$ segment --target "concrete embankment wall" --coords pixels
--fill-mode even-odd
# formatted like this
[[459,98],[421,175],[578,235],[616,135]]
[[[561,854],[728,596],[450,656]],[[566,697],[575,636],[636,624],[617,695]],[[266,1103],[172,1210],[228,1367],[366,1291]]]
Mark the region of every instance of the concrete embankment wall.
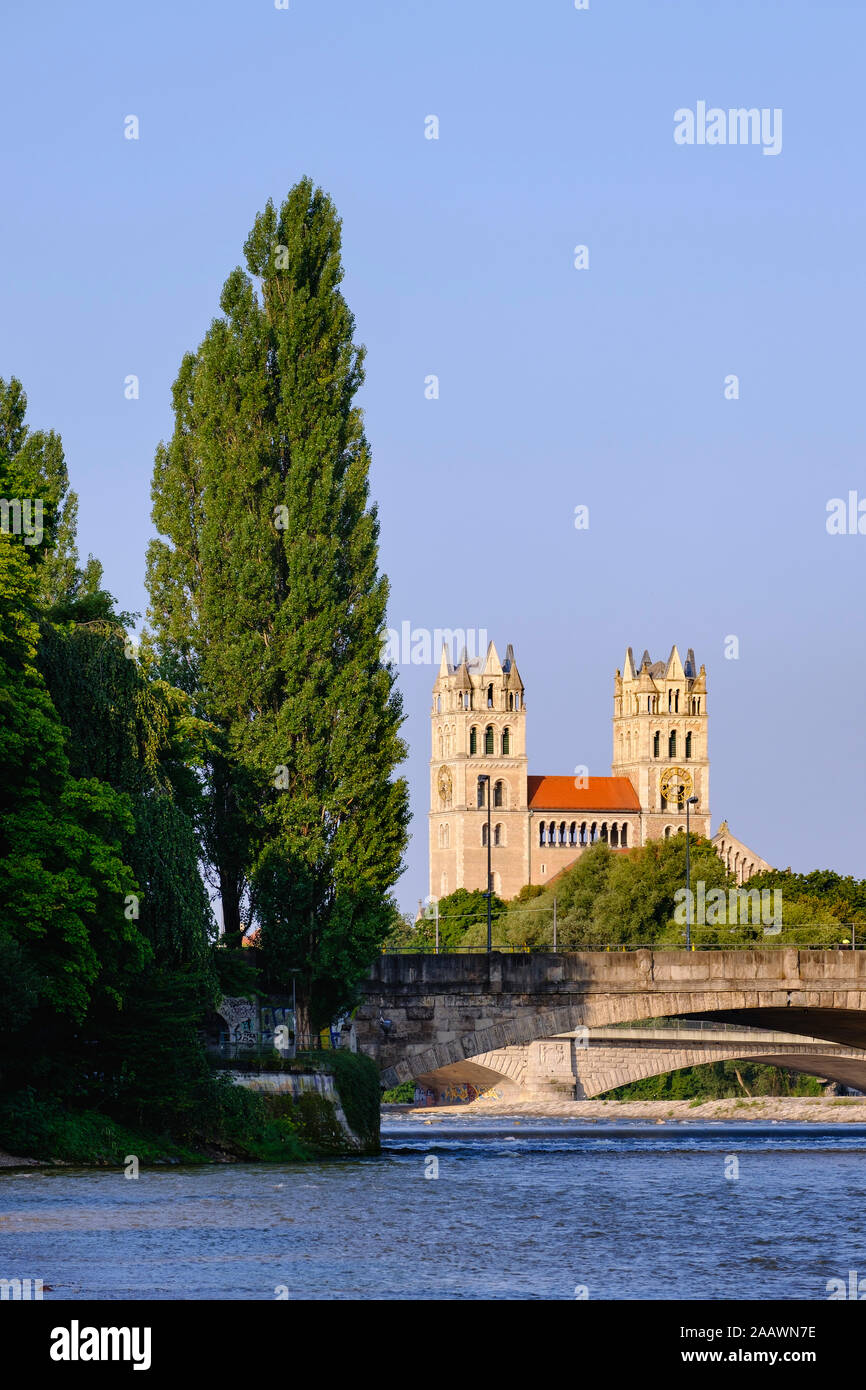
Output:
[[333,1075],[329,1073],[309,1072],[246,1072],[238,1071],[231,1074],[234,1082],[252,1091],[267,1095],[291,1095],[296,1102],[304,1094],[317,1093],[333,1106],[335,1116],[346,1137],[347,1148],[361,1150],[366,1147],[362,1138],[353,1131],[346,1117]]

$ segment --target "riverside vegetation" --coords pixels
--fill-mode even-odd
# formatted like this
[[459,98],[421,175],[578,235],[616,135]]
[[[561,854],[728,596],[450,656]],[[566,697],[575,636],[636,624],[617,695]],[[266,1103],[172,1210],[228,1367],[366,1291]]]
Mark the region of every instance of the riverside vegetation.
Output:
[[[308,1037],[354,1003],[358,984],[390,929],[408,819],[406,785],[393,771],[404,755],[394,672],[380,661],[388,588],[378,569],[378,520],[368,495],[369,452],[355,395],[363,380],[363,356],[343,294],[339,220],[329,198],[305,179],[255,219],[240,267],[226,280],[217,317],[197,350],[184,356],[174,389],[175,433],[157,452],[152,492],[157,531],[147,559],[150,625],[138,648],[129,634],[137,615],[119,611],[94,556],[81,563],[76,542],[77,504],[59,435],[29,427],[21,382],[0,382],[0,756],[0,1144],[18,1155],[112,1164],[133,1152],[145,1161],[213,1155],[282,1160],[335,1146],[321,1107],[252,1095],[208,1065],[203,1022],[221,996],[298,992],[299,1032]],[[342,1103],[374,1145],[369,1064],[357,1057],[334,1063]],[[38,533],[15,524],[25,501],[41,519]],[[244,926],[260,928],[260,952],[240,951]],[[220,898],[223,932],[218,934],[211,897]]]

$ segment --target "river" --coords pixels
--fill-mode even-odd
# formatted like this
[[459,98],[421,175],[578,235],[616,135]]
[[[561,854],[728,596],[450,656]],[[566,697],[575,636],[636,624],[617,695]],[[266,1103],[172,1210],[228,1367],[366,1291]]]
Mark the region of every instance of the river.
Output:
[[67,1169],[12,1171],[0,1174],[0,1277],[42,1278],[48,1299],[510,1299],[827,1299],[827,1281],[857,1269],[866,1277],[866,1135],[843,1131],[770,1132],[739,1126],[643,1128],[598,1125],[576,1132],[567,1122],[533,1121],[525,1134],[503,1120],[482,1135],[444,1119],[426,1131],[401,1125],[384,1126],[382,1156],[286,1166],[208,1165],[143,1170],[136,1181],[114,1171]]

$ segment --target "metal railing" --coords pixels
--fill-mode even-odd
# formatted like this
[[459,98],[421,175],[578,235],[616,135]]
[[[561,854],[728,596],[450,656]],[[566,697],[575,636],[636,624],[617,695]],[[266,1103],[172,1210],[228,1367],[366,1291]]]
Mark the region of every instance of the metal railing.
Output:
[[272,1033],[245,1032],[235,1039],[223,1037],[217,1043],[211,1042],[206,1047],[207,1054],[213,1065],[224,1064],[234,1066],[247,1062],[258,1067],[267,1062],[269,1070],[291,1069],[294,1064],[305,1059],[308,1063],[311,1054],[346,1049],[348,1044],[341,1039],[337,1044],[324,1045],[320,1035],[299,1036],[285,1048],[276,1048]]
[[[706,930],[712,935],[702,936],[700,927],[692,927],[691,951],[772,949],[796,947],[805,950],[845,950],[864,949],[857,940],[856,924],[840,924],[836,926],[817,924],[810,926],[783,927],[771,934],[761,934],[750,939],[724,940],[719,938],[724,929],[712,927]],[[499,954],[574,953],[587,951],[622,952],[641,950],[663,951],[686,950],[685,931],[681,940],[611,940],[610,935],[588,936],[579,943],[550,942],[517,944],[493,942],[492,951]],[[421,942],[410,945],[384,945],[381,955],[440,955],[487,954],[486,944],[464,945],[446,948]],[[731,928],[731,934],[741,932],[745,928]]]

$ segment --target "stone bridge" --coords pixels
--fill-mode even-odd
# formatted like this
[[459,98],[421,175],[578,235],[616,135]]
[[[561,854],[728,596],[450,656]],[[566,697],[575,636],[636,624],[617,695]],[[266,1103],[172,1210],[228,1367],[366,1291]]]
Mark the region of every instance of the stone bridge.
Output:
[[[866,951],[846,949],[810,950],[781,947],[735,951],[629,950],[600,952],[383,955],[372,966],[354,1022],[359,1047],[378,1062],[384,1087],[456,1073],[457,1066],[468,1082],[491,1085],[489,1055],[542,1040],[549,1046],[562,1044],[562,1035],[650,1018],[701,1018],[766,1029],[820,1041],[841,1043],[853,1052],[866,1048]],[[821,1074],[831,1074],[822,1056]]]
[[499,1099],[590,1099],[620,1086],[678,1069],[722,1061],[758,1062],[816,1076],[866,1092],[866,1050],[849,1048],[840,1044],[762,1029],[747,1029],[732,1025],[678,1021],[671,1026],[622,1028],[602,1027],[519,1046],[511,1046],[443,1067],[417,1078],[418,1085],[430,1093],[431,1104],[469,1097],[469,1091]]

